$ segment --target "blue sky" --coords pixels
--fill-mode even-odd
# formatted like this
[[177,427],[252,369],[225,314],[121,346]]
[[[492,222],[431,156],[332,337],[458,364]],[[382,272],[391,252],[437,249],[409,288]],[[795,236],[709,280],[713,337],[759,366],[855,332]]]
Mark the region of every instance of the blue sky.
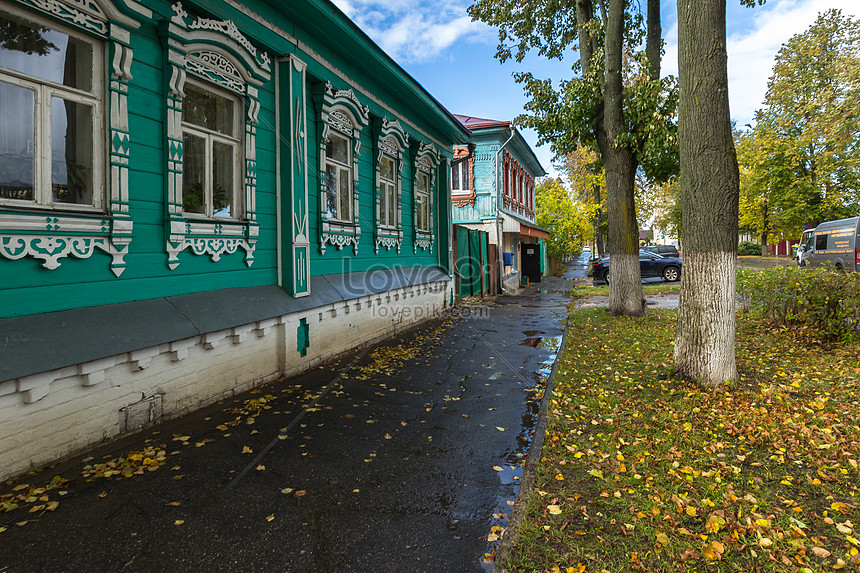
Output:
[[[558,80],[570,77],[572,61],[548,61],[529,56],[521,65],[511,61],[501,64],[495,59],[497,31],[481,23],[472,21],[466,12],[470,0],[332,0],[378,44],[452,113],[509,121],[522,113],[526,98],[521,87],[513,81],[512,73],[519,71],[530,71],[538,77],[549,77]],[[769,0],[765,5],[752,8],[741,7],[738,0],[727,0],[727,28],[729,52],[729,85],[732,116],[740,126],[751,122],[755,110],[761,105],[772,69],[774,57],[783,43],[793,35],[802,32],[811,25],[819,13],[831,8],[841,9],[845,15],[859,16],[858,0]],[[665,52],[662,66],[664,74],[677,74],[677,24],[675,0],[663,0],[662,5]],[[553,173],[549,145],[536,147],[537,135],[525,129],[523,134],[533,147],[544,168]]]

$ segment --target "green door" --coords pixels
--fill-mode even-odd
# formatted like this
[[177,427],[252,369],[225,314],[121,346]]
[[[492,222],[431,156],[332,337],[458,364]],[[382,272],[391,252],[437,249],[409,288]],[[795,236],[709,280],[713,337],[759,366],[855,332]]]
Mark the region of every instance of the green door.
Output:
[[481,232],[477,230],[469,230],[469,239],[470,295],[481,295]]
[[471,284],[469,259],[469,231],[466,227],[455,226],[456,236],[456,259],[454,262],[456,278],[459,286],[458,291],[458,298],[461,299],[471,294]]

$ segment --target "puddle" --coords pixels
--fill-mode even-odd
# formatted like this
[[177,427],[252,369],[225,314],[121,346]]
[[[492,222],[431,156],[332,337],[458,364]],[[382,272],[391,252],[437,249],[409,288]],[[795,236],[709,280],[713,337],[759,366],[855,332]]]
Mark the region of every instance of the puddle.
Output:
[[[537,330],[529,330],[522,333],[527,336],[520,344],[547,351],[535,372],[531,372],[534,384],[524,388],[524,406],[520,430],[516,437],[516,448],[503,454],[503,462],[498,464],[502,471],[495,471],[503,488],[500,492],[490,520],[491,532],[496,532],[492,527],[505,528],[513,508],[512,504],[519,492],[521,480],[524,473],[524,462],[532,444],[541,403],[544,397],[547,380],[560,349],[562,336],[540,336],[546,332]],[[498,540],[488,542],[485,558],[480,561],[482,570],[488,573],[493,572],[495,567],[494,560],[486,556],[494,554],[498,547]]]
[[[557,354],[562,336],[547,337],[529,336],[529,333],[540,333],[540,331],[526,331],[524,334],[528,336],[518,344],[540,349],[550,350]],[[551,356],[551,360],[554,361],[555,356]]]

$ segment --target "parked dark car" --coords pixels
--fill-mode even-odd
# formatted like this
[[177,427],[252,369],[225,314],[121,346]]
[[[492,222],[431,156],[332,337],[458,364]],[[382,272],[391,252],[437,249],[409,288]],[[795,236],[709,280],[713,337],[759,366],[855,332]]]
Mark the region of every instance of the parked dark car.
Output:
[[[662,277],[664,280],[672,282],[680,280],[682,265],[682,260],[678,257],[662,256],[643,249],[639,251],[640,270],[642,278],[651,277]],[[607,255],[595,261],[592,266],[592,275],[596,279],[608,282],[609,266],[609,256]]]
[[666,257],[679,257],[679,252],[674,245],[647,245],[639,248],[642,250],[646,250],[660,255]]

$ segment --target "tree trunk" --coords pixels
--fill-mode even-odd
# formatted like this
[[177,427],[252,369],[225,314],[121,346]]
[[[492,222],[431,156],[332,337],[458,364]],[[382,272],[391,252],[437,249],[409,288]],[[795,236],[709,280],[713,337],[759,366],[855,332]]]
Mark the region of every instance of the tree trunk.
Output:
[[769,223],[768,210],[767,203],[762,207],[762,213],[763,225],[762,230],[760,235],[761,251],[763,256],[768,254]]
[[614,145],[617,138],[626,133],[623,114],[622,56],[624,16],[626,5],[626,0],[610,0],[606,27],[604,83],[603,99],[604,103],[603,129],[598,131],[598,142],[604,162],[606,177],[610,264],[610,291],[608,304],[610,312],[620,315],[643,316],[645,309],[638,258],[638,226],[635,215],[634,190],[634,179],[636,168],[636,159],[631,149],[625,145]]
[[678,0],[680,98],[679,103],[679,132],[681,180],[684,190],[683,212],[685,249],[678,320],[675,339],[674,364],[676,374],[699,381],[703,385],[714,386],[736,378],[735,341],[736,248],[738,231],[739,175],[732,137],[728,99],[725,0]]
[[609,311],[617,315],[644,316],[645,308],[638,253],[639,235],[635,214],[634,191],[634,181],[636,166],[631,149],[624,147],[606,149],[603,154],[606,171],[609,242],[610,249],[609,300]]
[[594,225],[595,241],[598,255],[603,256],[605,252],[605,245],[606,223],[604,211],[601,207],[602,203],[601,192],[600,185],[595,184],[593,187],[593,202],[597,206],[594,217]]

